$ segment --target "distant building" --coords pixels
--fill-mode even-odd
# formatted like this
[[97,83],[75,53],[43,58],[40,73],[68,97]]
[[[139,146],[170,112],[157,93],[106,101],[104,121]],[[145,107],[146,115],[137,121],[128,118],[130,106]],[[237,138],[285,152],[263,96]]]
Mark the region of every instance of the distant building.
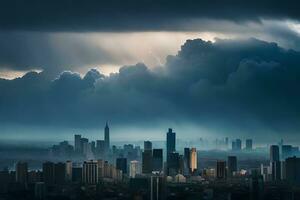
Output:
[[43,179],[44,183],[48,186],[49,185],[54,185],[55,181],[55,171],[54,167],[56,165],[52,162],[47,162],[43,163]]
[[216,176],[217,174],[217,179],[225,179],[226,177],[226,161],[217,161],[217,172]]
[[270,162],[274,162],[279,161],[279,146],[277,145],[271,145],[270,148]]
[[232,150],[235,151],[240,151],[242,148],[242,143],[241,139],[237,139],[234,141],[232,141]]
[[71,182],[72,180],[72,161],[66,161],[66,165],[65,163],[66,169],[66,181]]
[[116,161],[116,169],[121,170],[123,174],[127,174],[127,159],[125,158],[117,158]]
[[97,184],[98,180],[98,172],[97,161],[96,161],[90,160],[92,161],[85,161],[83,164],[83,169],[82,178],[83,183],[92,185]]
[[163,169],[163,149],[153,149],[152,160],[152,169],[153,171],[157,171],[161,172]]
[[110,143],[109,128],[107,121],[104,129],[104,135],[105,147],[105,151],[106,153],[109,152],[110,147]]
[[81,135],[76,135],[74,136],[75,142],[74,140],[75,152],[78,153],[82,153],[82,146],[81,139]]
[[165,199],[165,195],[166,191],[165,192],[166,185],[164,177],[158,176],[151,176],[150,179],[150,200],[160,200]]
[[167,133],[167,139],[166,143],[167,147],[166,150],[167,148],[167,157],[168,159],[168,155],[171,153],[172,153],[176,151],[176,133],[172,131],[172,130],[170,127]]
[[25,162],[18,162],[16,165],[16,182],[26,185],[28,182],[28,164]]
[[105,141],[103,140],[97,140],[96,143],[96,155],[101,158],[105,157],[104,156],[105,150]]
[[246,139],[246,148],[245,149],[249,151],[251,151],[253,147],[252,148],[253,143],[252,139]]
[[294,156],[295,157],[288,158],[285,160],[286,176],[286,180],[293,184],[300,185],[300,158],[298,158]]
[[179,173],[180,165],[180,158],[178,153],[174,152],[173,153],[169,153],[169,160],[167,166],[167,175],[172,176],[174,176],[178,174]]
[[285,160],[286,158],[294,156],[292,150],[292,148],[293,150],[292,145],[282,145],[281,149],[282,151],[282,160]]
[[152,150],[152,142],[150,141],[144,141],[144,151],[147,150]]
[[190,148],[184,148],[184,175],[189,175],[190,173],[190,168],[191,170],[190,163],[190,157],[191,151],[190,153]]
[[81,183],[82,181],[82,175],[83,169],[82,171],[82,166],[81,166],[77,164],[78,165],[73,165],[72,170],[72,182]]
[[152,150],[145,150],[142,154],[142,173],[144,174],[148,174],[152,173]]
[[43,182],[36,182],[35,184],[34,191],[34,195],[35,199],[43,199],[45,198],[46,190],[45,183]]
[[61,185],[65,183],[66,177],[66,164],[61,162],[54,164],[54,176],[55,184]]
[[228,171],[227,175],[228,177],[232,177],[235,171],[236,173],[237,171],[237,157],[235,156],[228,156],[227,162],[228,164],[228,168],[227,172]]
[[281,180],[281,162],[279,161],[274,161],[270,163],[271,175],[273,181]]
[[190,166],[191,172],[195,172],[193,171],[197,170],[197,152],[196,148],[191,148],[190,155]]
[[140,174],[140,169],[139,162],[135,160],[134,160],[130,162],[130,172],[129,174],[131,178],[135,178],[137,174]]

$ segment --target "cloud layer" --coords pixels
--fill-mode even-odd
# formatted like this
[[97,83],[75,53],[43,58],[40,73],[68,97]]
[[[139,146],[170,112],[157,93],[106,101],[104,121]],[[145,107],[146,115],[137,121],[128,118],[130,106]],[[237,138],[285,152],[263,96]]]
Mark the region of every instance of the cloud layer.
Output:
[[192,0],[181,1],[161,0],[156,1],[148,0],[127,0],[129,1],[115,0],[105,1],[89,0],[84,2],[67,0],[54,1],[48,0],[43,1],[29,0],[3,0],[0,5],[0,26],[2,30],[35,30],[58,31],[113,31],[160,30],[172,30],[193,29],[193,25],[187,26],[185,21],[192,21],[200,18],[219,19],[237,21],[258,20],[261,18],[274,18],[278,19],[287,18],[299,20],[300,16],[299,11],[299,3],[293,0],[287,1],[273,1],[269,0],[251,1],[226,0],[222,1],[214,1],[204,0],[200,1]]
[[255,39],[241,40],[218,40],[214,43],[196,39],[186,41],[176,56],[168,56],[165,66],[151,70],[142,63],[131,66],[124,66],[116,73],[106,77],[96,70],[91,70],[83,77],[76,73],[67,71],[63,72],[55,79],[50,79],[46,71],[39,73],[31,72],[20,78],[12,80],[0,80],[0,120],[2,125],[11,123],[27,125],[47,125],[80,128],[89,128],[102,126],[102,122],[109,120],[117,124],[146,125],[167,122],[182,123],[186,122],[212,128],[248,130],[265,129],[288,133],[295,133],[300,126],[300,95],[299,91],[300,79],[300,53],[296,51],[283,49],[276,44]]

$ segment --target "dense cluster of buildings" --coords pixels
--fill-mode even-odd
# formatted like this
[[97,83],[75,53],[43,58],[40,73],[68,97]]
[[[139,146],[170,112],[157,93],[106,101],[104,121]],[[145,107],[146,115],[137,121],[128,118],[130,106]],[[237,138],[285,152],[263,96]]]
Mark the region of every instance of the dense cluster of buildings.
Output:
[[[227,159],[216,159],[214,168],[200,168],[197,149],[194,147],[186,147],[181,151],[176,151],[176,133],[170,128],[166,134],[166,151],[162,148],[153,148],[152,141],[144,141],[144,146],[142,150],[139,146],[127,144],[120,148],[110,145],[110,136],[108,124],[105,125],[104,132],[104,140],[90,141],[80,135],[75,135],[74,140],[74,146],[65,141],[51,147],[51,154],[56,157],[63,156],[68,156],[74,159],[63,162],[45,161],[40,170],[29,170],[28,163],[23,161],[16,162],[15,170],[2,170],[0,173],[0,194],[10,191],[33,190],[35,199],[44,199],[50,192],[65,191],[67,186],[78,185],[82,185],[88,187],[94,187],[100,184],[106,183],[127,185],[133,191],[143,191],[147,188],[146,196],[153,200],[163,199],[167,194],[165,189],[167,184],[171,188],[183,184],[197,184],[202,185],[214,183],[245,183],[249,189],[249,196],[253,199],[260,199],[260,194],[263,193],[265,183],[272,182],[282,182],[296,186],[300,186],[300,158],[296,157],[299,153],[299,149],[290,145],[279,144],[270,146],[270,162],[268,165],[262,163],[260,167],[249,169],[240,169],[238,165],[238,158],[235,153],[243,150],[248,151],[253,151],[253,140],[248,138],[245,142],[245,148],[242,149],[242,139],[237,139],[232,141],[232,149],[229,151]],[[226,138],[221,145],[228,144],[229,140]],[[201,191],[201,195],[206,195],[207,190]]]

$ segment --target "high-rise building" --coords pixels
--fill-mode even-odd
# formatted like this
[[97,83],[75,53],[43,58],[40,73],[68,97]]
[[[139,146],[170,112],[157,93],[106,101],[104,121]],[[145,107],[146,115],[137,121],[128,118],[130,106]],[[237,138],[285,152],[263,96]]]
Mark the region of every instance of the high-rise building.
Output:
[[97,161],[89,160],[91,161],[85,161],[83,164],[83,171],[82,175],[83,183],[93,185],[98,183],[98,172]]
[[246,150],[252,150],[253,146],[252,148],[253,143],[252,139],[246,139]]
[[192,174],[196,169],[197,171],[197,153],[196,148],[191,148],[190,155],[190,167]]
[[98,168],[98,180],[99,180],[104,177],[104,164],[105,162],[103,160],[99,159],[97,160]]
[[145,150],[142,154],[142,173],[147,174],[153,173],[152,172],[152,150]]
[[281,162],[279,161],[274,161],[270,163],[271,175],[271,177],[273,181],[280,180],[281,178]]
[[97,140],[96,143],[96,153],[98,157],[103,158],[105,151],[105,141],[103,140]]
[[242,143],[241,139],[236,139],[236,150],[240,151],[242,148]]
[[78,163],[74,163],[72,169],[72,182],[81,183],[82,181],[82,166]]
[[16,165],[16,182],[23,184],[27,184],[28,182],[28,166],[26,162],[18,162]]
[[170,127],[167,133],[167,142],[166,140],[167,148],[167,155],[171,153],[176,151],[176,133],[172,131],[172,130]]
[[292,145],[282,145],[281,149],[282,147],[282,159],[284,160],[289,157],[290,157],[294,156],[292,154]]
[[170,153],[169,154],[169,160],[167,166],[167,175],[173,176],[178,174],[179,173],[180,165],[180,157],[178,153],[174,152]]
[[151,176],[150,179],[150,200],[160,200],[165,199],[165,181],[164,177],[160,176]]
[[127,159],[125,158],[117,158],[116,161],[116,169],[121,170],[123,174],[127,174]]
[[72,161],[66,161],[66,165],[65,163],[66,167],[66,181],[71,182],[72,180]]
[[279,146],[277,145],[271,145],[270,148],[270,162],[280,161],[279,160]]
[[55,163],[54,166],[54,174],[55,184],[61,185],[65,183],[66,177],[66,164],[61,162],[57,163]]
[[45,197],[46,190],[45,183],[43,182],[36,182],[35,184],[34,193],[35,199],[44,199]]
[[298,158],[294,156],[294,157],[287,158],[285,161],[286,175],[286,180],[291,183],[299,186],[300,184],[300,158]]
[[46,185],[54,185],[55,181],[55,171],[54,167],[56,165],[52,162],[47,162],[43,163],[43,180]]
[[163,170],[163,149],[153,149],[152,164],[152,170],[155,171],[159,171],[159,172]]
[[235,156],[228,156],[228,161],[227,159],[228,165],[228,177],[232,177],[234,172],[237,172],[237,157]]
[[190,172],[190,167],[191,169],[190,164],[190,155],[191,151],[190,153],[190,148],[184,148],[184,175],[188,175]]
[[107,121],[104,129],[104,135],[105,147],[105,151],[108,152],[109,152],[110,147],[110,143],[109,128]]
[[225,179],[226,177],[226,161],[217,161],[217,179]]
[[135,160],[134,160],[130,162],[130,169],[129,174],[131,178],[135,178],[137,174],[140,174],[140,169],[139,162]]
[[75,142],[74,140],[75,152],[78,153],[82,153],[82,148],[81,139],[81,135],[76,135],[74,136]]
[[152,142],[150,141],[144,141],[144,151],[149,150],[151,151],[152,149]]

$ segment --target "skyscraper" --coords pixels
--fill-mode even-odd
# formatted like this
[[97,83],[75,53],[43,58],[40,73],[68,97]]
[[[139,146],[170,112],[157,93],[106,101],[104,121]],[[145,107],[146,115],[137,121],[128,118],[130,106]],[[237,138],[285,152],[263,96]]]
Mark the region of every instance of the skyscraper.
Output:
[[46,162],[44,163],[43,164],[43,179],[45,184],[48,185],[53,185],[55,182],[55,178],[54,174],[55,172],[54,167],[54,163],[52,162]]
[[110,146],[110,142],[109,131],[109,127],[107,121],[105,127],[104,131],[104,135],[105,147],[105,151],[108,152],[109,152]]
[[233,176],[233,172],[237,172],[237,157],[235,156],[228,156],[228,162],[227,160],[228,164],[228,177],[232,177]]
[[250,151],[251,149],[252,151],[252,147],[253,143],[252,139],[246,139],[246,150]]
[[197,171],[197,153],[196,148],[191,148],[190,155],[190,167],[192,174],[196,169]]
[[167,139],[166,143],[167,149],[166,156],[167,154],[167,164],[168,166],[169,154],[175,152],[176,150],[176,133],[172,131],[172,130],[170,127],[167,133]]
[[54,164],[54,176],[55,184],[57,184],[61,185],[65,183],[66,177],[66,164],[61,162]]
[[72,161],[66,161],[66,180],[69,182],[73,181],[72,180]]
[[179,154],[175,152],[171,152],[170,154],[169,152],[169,160],[167,164],[167,175],[173,176],[178,174],[179,173],[180,165],[180,158]]
[[116,169],[121,170],[122,170],[123,175],[124,174],[127,174],[127,159],[125,158],[117,158],[116,161]]
[[271,145],[270,148],[270,162],[279,161],[279,146],[277,145]]
[[153,173],[152,172],[152,150],[145,150],[142,154],[142,173],[147,174]]
[[184,174],[187,175],[190,173],[190,148],[184,148]]
[[163,169],[163,149],[153,149],[153,154],[152,159],[153,157],[152,164],[152,170],[155,171],[162,171]]
[[144,150],[152,150],[152,142],[150,141],[144,141]]
[[27,184],[28,182],[28,166],[26,162],[18,162],[16,165],[16,182],[23,184]]
[[81,135],[76,135],[74,136],[75,142],[74,140],[75,152],[77,153],[81,153],[82,151],[81,139]]
[[240,151],[242,148],[242,143],[241,139],[236,139],[236,150]]
[[286,174],[286,180],[291,183],[294,184],[300,185],[300,158],[296,158],[295,156],[293,157],[288,158],[285,160]]
[[226,161],[217,161],[217,179],[225,179],[226,177]]
[[82,179],[83,183],[87,184],[91,184],[92,185],[97,184],[98,180],[98,172],[97,161],[96,161],[90,160],[92,161],[85,161],[83,164],[83,168]]
[[139,162],[135,160],[134,160],[130,162],[130,169],[129,174],[131,178],[135,178],[137,174],[140,174],[140,169]]
[[289,157],[292,157],[292,145],[282,145],[281,149],[282,147],[282,159],[284,160]]

